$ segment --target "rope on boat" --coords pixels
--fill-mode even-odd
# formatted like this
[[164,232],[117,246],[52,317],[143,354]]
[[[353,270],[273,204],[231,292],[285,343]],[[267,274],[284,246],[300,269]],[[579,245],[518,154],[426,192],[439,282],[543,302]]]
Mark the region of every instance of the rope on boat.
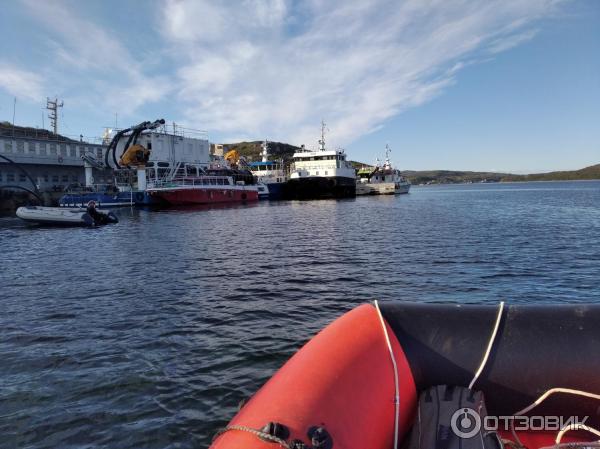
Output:
[[486,351],[478,369],[468,387],[471,391],[483,370],[486,364],[488,359],[495,340],[501,319],[503,314],[504,306],[504,301],[501,301],[499,305],[497,316],[493,331],[488,344]]
[[[548,390],[530,405],[515,413],[513,416],[523,416],[539,405],[551,395],[557,393],[563,393],[587,397],[593,399],[600,400],[600,395],[579,390],[567,388],[561,388],[559,387]],[[558,433],[554,444],[559,444],[564,434],[569,431],[574,430],[585,430],[600,437],[600,431],[583,424],[577,424],[573,426],[570,425],[562,428]],[[511,430],[517,441],[520,443],[519,439],[511,423]]]
[[247,432],[253,434],[258,437],[264,440],[271,442],[276,443],[286,449],[291,449],[290,445],[284,440],[261,430],[241,425],[230,425],[216,432],[213,438],[213,441],[226,432],[234,430]]
[[593,434],[597,436],[600,436],[600,431],[583,424],[579,424],[573,427],[569,426],[562,428],[557,435],[555,442],[556,445],[560,444],[563,435],[567,432],[571,430],[584,430]]
[[600,400],[600,395],[579,390],[566,388],[553,388],[548,390],[543,394],[535,401],[531,404],[523,409],[515,413],[514,416],[521,416],[527,413],[540,404],[551,395],[557,393],[563,393],[576,395],[588,397],[594,399]]
[[390,356],[393,367],[394,373],[395,392],[394,401],[395,405],[394,434],[394,449],[397,449],[398,445],[399,423],[399,408],[400,404],[399,399],[399,382],[398,369],[392,347],[384,320],[378,304],[378,300],[374,300],[374,305],[377,311],[380,322],[382,326],[386,342]]

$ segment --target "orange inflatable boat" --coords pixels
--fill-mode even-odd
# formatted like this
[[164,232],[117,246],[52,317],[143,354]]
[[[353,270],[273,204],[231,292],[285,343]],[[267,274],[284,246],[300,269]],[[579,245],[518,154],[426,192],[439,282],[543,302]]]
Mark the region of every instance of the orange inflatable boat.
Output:
[[[600,306],[574,305],[525,306],[388,303],[379,305],[361,305],[330,324],[302,348],[257,392],[224,429],[218,432],[211,447],[215,449],[333,448],[340,449],[391,449],[406,444],[422,419],[419,396],[432,387],[440,386],[442,392],[452,392],[454,388],[482,393],[488,413],[478,425],[495,426],[499,446],[534,449],[559,444],[600,440],[600,414]],[[456,416],[463,423],[469,409],[457,408]],[[454,440],[466,437],[456,432],[453,421]],[[536,425],[531,416],[539,418]]]

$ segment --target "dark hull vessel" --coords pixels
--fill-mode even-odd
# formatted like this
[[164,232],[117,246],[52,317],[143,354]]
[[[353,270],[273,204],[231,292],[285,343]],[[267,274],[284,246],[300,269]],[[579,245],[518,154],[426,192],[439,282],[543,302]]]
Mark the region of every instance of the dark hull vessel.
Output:
[[[286,448],[389,449],[396,447],[442,448],[528,448],[555,447],[560,442],[572,445],[599,439],[593,432],[600,424],[600,416],[597,412],[600,401],[600,305],[495,306],[389,303],[379,307],[375,304],[359,306],[333,322],[306,344],[248,401],[226,428],[219,430],[212,449],[272,449],[278,445]],[[497,421],[498,429],[490,433],[479,424],[475,434],[457,433],[454,426],[462,426],[465,413],[486,411],[489,417],[588,417],[585,428],[568,429],[523,427],[522,420],[507,430]],[[427,407],[446,407],[450,400],[457,406],[448,414],[427,415]],[[452,422],[443,427],[441,420],[451,416]],[[441,445],[424,444],[432,439]]]
[[339,198],[352,198],[356,196],[356,182],[354,178],[340,177],[322,177],[312,176],[310,177],[290,179],[285,186],[285,197],[288,199],[316,199]]

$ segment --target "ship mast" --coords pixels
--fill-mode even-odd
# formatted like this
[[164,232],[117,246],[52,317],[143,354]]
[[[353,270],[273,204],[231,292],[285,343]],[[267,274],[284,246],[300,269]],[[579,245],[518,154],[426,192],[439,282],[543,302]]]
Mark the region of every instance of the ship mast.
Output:
[[268,141],[265,139],[261,146],[262,146],[262,154],[261,152],[262,158],[262,162],[267,162],[268,160]]
[[319,147],[321,151],[325,151],[325,139],[324,135],[325,135],[326,124],[325,124],[324,120],[322,120],[321,125],[322,125],[321,134],[321,138],[319,141]]
[[391,165],[389,158],[389,153],[391,153],[391,150],[388,144],[386,144],[386,153],[385,151],[386,157],[385,164],[386,168],[389,168]]

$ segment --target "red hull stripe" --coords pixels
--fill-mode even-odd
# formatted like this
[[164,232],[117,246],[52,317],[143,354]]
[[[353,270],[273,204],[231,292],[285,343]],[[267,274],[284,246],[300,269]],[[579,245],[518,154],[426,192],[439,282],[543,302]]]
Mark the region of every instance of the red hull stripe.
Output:
[[176,205],[209,204],[218,203],[253,201],[258,201],[258,193],[256,190],[228,189],[186,189],[158,190],[150,191],[150,195],[158,197],[171,204]]

